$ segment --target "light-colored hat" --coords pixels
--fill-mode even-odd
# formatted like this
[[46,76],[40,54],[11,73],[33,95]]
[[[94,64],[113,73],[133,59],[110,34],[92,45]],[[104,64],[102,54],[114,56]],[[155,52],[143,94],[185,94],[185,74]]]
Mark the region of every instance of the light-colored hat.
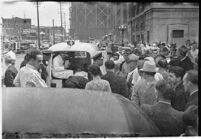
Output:
[[146,57],[145,60],[147,60],[153,63],[155,63],[155,61],[153,57]]
[[8,60],[16,60],[16,57],[14,52],[10,51],[9,52],[5,54],[5,59]]
[[140,70],[144,72],[150,72],[155,73],[157,71],[156,66],[153,62],[149,61],[145,61],[143,65],[143,68],[141,69]]

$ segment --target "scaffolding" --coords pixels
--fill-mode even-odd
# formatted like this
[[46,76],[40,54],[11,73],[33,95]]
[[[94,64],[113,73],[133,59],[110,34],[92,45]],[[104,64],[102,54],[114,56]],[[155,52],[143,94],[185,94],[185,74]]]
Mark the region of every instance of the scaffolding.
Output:
[[110,31],[114,29],[114,18],[113,7],[112,3],[100,2],[92,3],[94,2],[73,2],[72,4],[71,2],[70,15],[70,34],[72,38],[75,38],[81,40],[87,40],[90,38],[100,39],[105,35],[109,33],[110,33]]

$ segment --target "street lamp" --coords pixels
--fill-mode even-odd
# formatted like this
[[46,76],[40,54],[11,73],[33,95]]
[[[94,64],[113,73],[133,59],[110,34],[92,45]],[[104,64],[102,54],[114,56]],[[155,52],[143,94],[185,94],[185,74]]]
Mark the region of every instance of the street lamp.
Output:
[[124,32],[127,28],[127,25],[121,25],[121,27],[120,25],[118,29],[122,32],[122,48],[124,46],[124,42],[123,44],[124,38]]
[[112,40],[112,34],[110,33],[108,35],[110,43]]

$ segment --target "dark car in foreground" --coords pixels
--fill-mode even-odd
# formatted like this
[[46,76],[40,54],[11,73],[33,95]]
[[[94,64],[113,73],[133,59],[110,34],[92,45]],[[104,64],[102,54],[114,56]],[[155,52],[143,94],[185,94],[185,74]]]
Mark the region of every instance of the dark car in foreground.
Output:
[[77,89],[41,88],[2,88],[2,101],[3,99],[2,108],[3,124],[2,133],[3,138],[31,138],[60,137],[64,138],[69,137],[116,137],[157,136],[161,134],[158,129],[146,115],[134,104],[127,99],[120,95],[106,92],[93,91]]

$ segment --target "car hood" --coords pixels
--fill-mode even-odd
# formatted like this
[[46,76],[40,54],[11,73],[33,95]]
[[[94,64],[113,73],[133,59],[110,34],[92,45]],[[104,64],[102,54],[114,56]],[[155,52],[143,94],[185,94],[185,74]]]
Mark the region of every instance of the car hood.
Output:
[[93,91],[78,89],[68,89],[46,88],[3,88],[3,111],[2,115],[3,117],[3,132],[7,132],[12,133],[16,132],[23,133],[29,132],[30,133],[40,133],[47,134],[51,133],[64,134],[78,134],[82,133],[105,134],[116,134],[120,135],[127,134],[139,134],[143,136],[153,136],[160,133],[156,127],[137,106],[122,96],[113,94],[108,92]]

